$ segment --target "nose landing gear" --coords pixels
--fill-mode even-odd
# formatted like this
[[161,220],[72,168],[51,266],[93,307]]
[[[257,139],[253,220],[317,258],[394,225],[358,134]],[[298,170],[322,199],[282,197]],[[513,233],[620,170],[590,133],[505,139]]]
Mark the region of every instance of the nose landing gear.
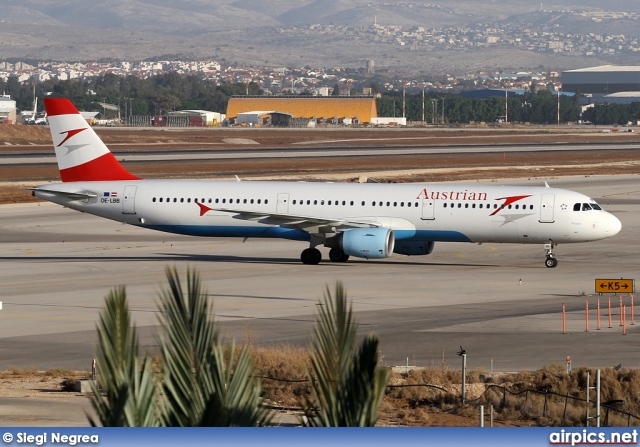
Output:
[[546,254],[545,266],[548,268],[554,268],[557,266],[558,262],[556,258],[554,256],[553,249],[556,245],[550,239],[549,243],[545,244],[544,243],[544,247]]

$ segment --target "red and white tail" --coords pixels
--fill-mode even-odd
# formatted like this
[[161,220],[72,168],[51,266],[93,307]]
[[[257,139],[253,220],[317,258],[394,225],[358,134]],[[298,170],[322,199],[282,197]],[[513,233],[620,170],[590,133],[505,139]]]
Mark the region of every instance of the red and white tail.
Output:
[[45,98],[44,102],[62,182],[125,180],[139,180],[139,178],[129,173],[117,160],[72,103],[71,101],[65,98]]

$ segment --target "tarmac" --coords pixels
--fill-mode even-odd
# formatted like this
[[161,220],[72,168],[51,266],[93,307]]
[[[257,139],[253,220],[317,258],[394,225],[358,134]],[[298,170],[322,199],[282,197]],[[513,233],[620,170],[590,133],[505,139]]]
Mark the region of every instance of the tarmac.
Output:
[[[626,336],[619,325],[619,294],[601,295],[594,292],[596,278],[635,278],[640,267],[636,234],[640,225],[640,188],[637,176],[519,179],[500,183],[555,186],[575,190],[591,196],[622,221],[622,232],[613,238],[592,243],[557,246],[558,268],[546,269],[542,245],[437,243],[432,255],[421,257],[394,256],[381,260],[351,260],[345,264],[334,264],[327,260],[316,266],[304,265],[298,260],[305,243],[278,240],[202,239],[159,233],[124,225],[48,204],[0,206],[0,302],[0,370],[16,367],[88,369],[94,356],[96,322],[107,292],[113,287],[125,284],[129,303],[145,349],[157,350],[158,292],[165,279],[164,268],[175,266],[183,274],[188,267],[197,270],[210,294],[223,336],[240,342],[249,337],[255,345],[308,345],[318,303],[327,287],[331,290],[337,281],[343,282],[356,314],[361,334],[373,332],[380,337],[382,363],[386,366],[428,366],[446,364],[456,368],[460,361],[456,353],[463,347],[467,353],[467,367],[496,371],[536,369],[552,363],[563,363],[569,355],[574,365],[639,367],[640,329],[633,323],[635,315],[628,314]],[[28,425],[30,415],[42,425],[85,425],[88,400],[80,395],[78,400],[50,407],[33,398],[25,401],[0,399],[0,425]],[[612,299],[613,326],[609,327],[606,317],[608,298]],[[595,328],[597,299],[602,311],[601,328]],[[591,308],[589,331],[585,325],[585,303]],[[566,307],[566,333],[562,333],[562,305]],[[630,307],[630,294],[623,294],[623,301]]]

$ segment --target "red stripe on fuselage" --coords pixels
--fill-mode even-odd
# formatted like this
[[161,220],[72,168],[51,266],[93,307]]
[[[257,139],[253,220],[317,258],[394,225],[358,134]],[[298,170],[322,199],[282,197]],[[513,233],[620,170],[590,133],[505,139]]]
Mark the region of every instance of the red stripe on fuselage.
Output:
[[62,182],[95,181],[140,180],[141,179],[127,172],[110,152],[91,161],[78,166],[60,170]]

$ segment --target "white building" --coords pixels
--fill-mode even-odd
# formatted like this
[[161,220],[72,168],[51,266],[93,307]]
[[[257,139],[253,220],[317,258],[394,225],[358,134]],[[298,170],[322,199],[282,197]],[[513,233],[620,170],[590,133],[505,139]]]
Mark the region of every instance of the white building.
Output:
[[16,122],[16,102],[6,95],[2,95],[0,98],[0,123],[12,124]]

